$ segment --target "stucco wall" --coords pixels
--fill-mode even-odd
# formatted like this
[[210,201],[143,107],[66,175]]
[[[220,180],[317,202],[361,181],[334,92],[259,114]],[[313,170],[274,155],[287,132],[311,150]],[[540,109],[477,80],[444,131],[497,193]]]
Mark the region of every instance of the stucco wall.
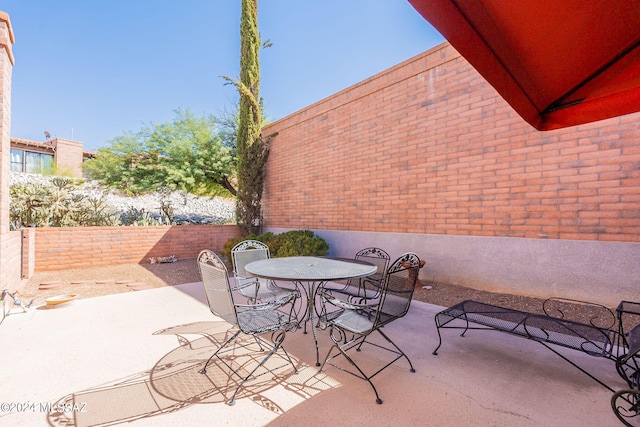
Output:
[[[571,128],[541,133],[526,124],[447,42],[265,127],[262,135],[279,134],[272,140],[264,196],[264,225],[269,230],[308,228],[329,236],[335,254],[344,255],[357,249],[350,246],[354,234],[369,236],[361,241],[361,247],[378,242],[382,248],[395,247],[416,251],[428,260],[421,275],[479,288],[527,293],[569,295],[601,300],[640,299],[634,277],[639,277],[640,269],[628,261],[638,253],[640,235],[640,113]],[[606,266],[598,260],[621,260]]]
[[638,280],[640,252],[640,245],[632,243],[556,239],[552,240],[477,236],[457,236],[411,233],[377,233],[350,231],[317,230],[315,231],[331,244],[333,256],[350,256],[365,247],[376,246],[384,248],[394,258],[407,251],[415,251],[427,263],[420,273],[420,279],[455,284],[489,291],[504,292],[545,298],[554,296],[601,303],[613,308],[623,299],[639,301]]
[[70,174],[71,176],[79,178],[83,176],[82,170],[83,156],[83,143],[59,138],[53,140],[56,149],[55,156],[56,167],[59,172]]

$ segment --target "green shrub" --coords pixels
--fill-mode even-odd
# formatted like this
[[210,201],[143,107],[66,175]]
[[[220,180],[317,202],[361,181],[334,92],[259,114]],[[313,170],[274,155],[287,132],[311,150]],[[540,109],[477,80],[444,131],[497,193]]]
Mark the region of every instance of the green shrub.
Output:
[[269,248],[272,257],[298,256],[326,256],[329,250],[329,244],[322,238],[315,235],[311,230],[294,230],[279,234],[275,234],[271,232],[264,233],[258,236],[254,234],[244,237],[233,238],[226,241],[223,246],[224,254],[231,263],[231,251],[234,246],[244,240],[257,240],[266,244]]
[[329,250],[329,246],[326,241],[309,230],[294,230],[275,235],[271,241],[266,244],[270,247],[271,256],[275,257],[296,256],[323,256],[327,254]]

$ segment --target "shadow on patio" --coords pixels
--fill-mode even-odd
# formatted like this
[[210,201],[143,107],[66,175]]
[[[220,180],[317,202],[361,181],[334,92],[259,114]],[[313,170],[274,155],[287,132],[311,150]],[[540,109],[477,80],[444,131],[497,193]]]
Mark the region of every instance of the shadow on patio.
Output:
[[[211,315],[199,282],[172,287],[79,300],[53,309],[31,309],[27,314],[10,314],[0,326],[2,342],[13,344],[2,349],[3,378],[0,402],[33,403],[27,411],[0,413],[0,425],[67,426],[110,425],[134,421],[136,425],[228,425],[277,426],[310,424],[317,425],[402,425],[437,426],[472,425],[483,426],[620,425],[610,408],[611,393],[535,342],[493,332],[471,331],[463,339],[454,331],[444,331],[444,343],[437,357],[430,354],[438,343],[433,318],[441,307],[415,301],[408,315],[384,328],[411,358],[417,371],[411,374],[402,359],[373,379],[385,403],[378,405],[368,384],[330,366],[321,374],[314,365],[315,354],[312,337],[299,331],[287,335],[285,346],[300,368],[298,375],[287,369],[278,371],[276,377],[265,376],[244,386],[232,407],[224,403],[236,383],[225,371],[210,368],[205,376],[198,372],[217,344],[226,337],[228,326]],[[568,355],[615,388],[626,388],[612,362],[567,350]],[[330,346],[326,331],[319,333],[322,356]],[[70,410],[62,414],[46,411],[56,405]],[[363,352],[359,357],[372,357]]]

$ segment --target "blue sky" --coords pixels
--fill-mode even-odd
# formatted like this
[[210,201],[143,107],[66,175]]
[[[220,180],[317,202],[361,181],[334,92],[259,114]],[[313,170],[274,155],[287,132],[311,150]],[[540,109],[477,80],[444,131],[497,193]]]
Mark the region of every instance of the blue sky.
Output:
[[[44,142],[44,130],[54,136],[82,141],[86,150],[97,150],[111,139],[150,124],[171,121],[177,108],[188,108],[198,115],[234,111],[237,98],[235,89],[223,81],[222,74],[236,78],[239,73],[239,38],[240,0],[1,0],[0,9],[9,14],[16,39],[13,51],[16,61],[13,71],[11,136]],[[279,119],[435,46],[445,40],[404,0],[261,0],[259,4],[259,29],[263,41],[270,40],[274,46],[261,50],[261,94],[264,99],[266,116],[271,120]]]

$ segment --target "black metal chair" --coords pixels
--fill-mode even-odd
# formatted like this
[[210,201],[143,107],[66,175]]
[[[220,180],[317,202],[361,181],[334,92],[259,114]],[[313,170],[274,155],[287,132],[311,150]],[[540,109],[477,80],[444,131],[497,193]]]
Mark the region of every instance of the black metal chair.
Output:
[[[615,414],[622,423],[627,426],[640,426],[640,322],[640,303],[626,301],[622,301],[617,308],[618,315],[619,331],[618,335],[622,342],[619,346],[627,351],[616,360],[616,368],[618,372],[627,382],[629,388],[620,390],[614,393],[611,399],[611,405]],[[624,333],[625,327],[632,326],[628,333]]]
[[[627,426],[636,426],[640,425],[640,369],[636,368],[635,372],[629,372],[628,383],[631,388],[620,390],[614,393],[611,399],[611,405],[614,412],[620,421]],[[638,326],[630,332],[630,343],[629,354],[621,359],[619,364],[633,364],[637,366],[640,349],[640,326]]]
[[[209,250],[203,250],[198,257],[198,263],[207,299],[211,312],[229,323],[237,329],[215,352],[206,362],[200,373],[206,375],[207,367],[214,357],[221,361],[228,368],[241,380],[228,403],[233,406],[237,394],[241,387],[249,380],[290,365],[297,374],[297,369],[292,360],[282,345],[287,331],[294,331],[298,326],[298,322],[293,315],[293,306],[296,293],[289,293],[279,298],[274,298],[267,302],[245,304],[236,302],[235,298],[242,298],[237,294],[238,288],[231,285],[225,265],[215,253]],[[255,366],[232,366],[238,364],[238,356],[234,351],[236,346],[232,346],[240,333],[252,336],[259,347],[260,352],[269,347],[269,353]],[[273,355],[280,357],[285,363],[278,366],[264,366]],[[291,308],[288,313],[277,309],[289,304]],[[271,344],[260,336],[270,332]],[[238,346],[250,351],[248,344]],[[255,373],[261,368],[261,373]]]
[[[320,372],[328,364],[369,382],[376,396],[376,403],[382,403],[377,390],[372,381],[373,377],[401,358],[405,358],[409,364],[411,372],[415,372],[412,363],[404,352],[382,331],[382,327],[402,317],[408,312],[413,295],[421,261],[416,254],[410,252],[403,255],[393,262],[387,270],[377,298],[361,298],[349,294],[345,299],[338,293],[327,290],[320,290],[321,304],[320,326],[329,328],[331,338],[333,343],[321,367]],[[354,348],[361,350],[365,344],[384,350],[392,355],[393,359],[373,373],[366,373],[347,352]],[[348,368],[337,365],[331,361],[341,355],[350,363]],[[370,336],[377,331],[386,341],[382,343],[372,341]]]
[[363,278],[349,279],[344,283],[330,282],[323,286],[325,290],[338,293],[349,296],[359,297],[365,299],[374,299],[378,297],[381,288],[389,265],[390,257],[387,252],[382,249],[375,247],[370,247],[356,252],[354,259],[358,261],[364,261],[377,266],[377,272],[370,276]]
[[245,266],[254,261],[268,259],[270,255],[268,246],[261,242],[256,240],[244,240],[233,247],[231,251],[234,276],[237,286],[239,292],[248,298],[250,302],[263,302],[275,299],[280,299],[286,297],[287,295],[294,294],[299,298],[300,292],[296,289],[289,289],[278,286],[275,282],[271,280],[253,277],[247,274],[245,270]]

